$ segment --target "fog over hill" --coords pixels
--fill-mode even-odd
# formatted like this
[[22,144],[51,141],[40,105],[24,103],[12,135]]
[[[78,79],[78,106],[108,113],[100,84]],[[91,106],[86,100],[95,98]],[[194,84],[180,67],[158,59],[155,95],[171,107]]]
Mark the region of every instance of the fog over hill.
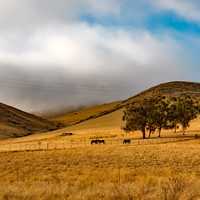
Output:
[[[153,84],[155,82],[147,83],[149,82],[139,84],[140,80],[134,78],[133,81],[131,75],[126,75],[126,72],[116,72],[122,75],[121,76],[113,74],[112,78],[110,73],[104,76],[96,73],[89,76],[81,74],[75,74],[65,73],[65,70],[54,70],[50,68],[43,70],[30,70],[30,68],[26,70],[14,67],[6,66],[0,75],[0,84],[1,86],[0,101],[24,110],[35,113],[56,112],[63,109],[68,109],[75,108],[79,106],[97,104],[126,98],[140,91],[147,85]],[[144,81],[146,79],[144,73]],[[157,83],[158,80],[154,81]]]
[[[172,2],[143,0],[139,1],[101,0],[60,0],[56,1],[50,0],[21,0],[20,6],[18,0],[0,0],[0,92],[0,101],[27,111],[36,113],[43,112],[55,111],[73,106],[85,105],[124,99],[148,87],[162,82],[174,80],[182,80],[199,81],[199,58],[198,53],[200,48],[198,19],[199,15],[198,10],[199,4],[194,1],[184,1],[184,8],[177,0],[174,7]],[[189,9],[190,17],[185,13]],[[175,14],[169,16],[171,12]]]

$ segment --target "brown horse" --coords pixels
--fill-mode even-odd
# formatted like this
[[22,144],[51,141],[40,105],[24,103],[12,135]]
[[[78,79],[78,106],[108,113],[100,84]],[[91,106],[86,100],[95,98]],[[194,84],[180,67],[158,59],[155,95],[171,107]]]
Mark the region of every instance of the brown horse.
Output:
[[124,139],[123,142],[123,144],[131,144],[131,139]]
[[105,144],[105,140],[95,139],[96,140],[92,140],[91,143],[92,144]]

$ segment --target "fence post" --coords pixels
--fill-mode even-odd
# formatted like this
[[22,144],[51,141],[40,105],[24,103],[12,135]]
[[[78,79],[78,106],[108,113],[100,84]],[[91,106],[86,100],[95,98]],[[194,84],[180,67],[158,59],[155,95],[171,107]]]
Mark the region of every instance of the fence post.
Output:
[[121,167],[119,165],[119,167],[118,171],[119,169],[118,174],[118,184],[121,185]]

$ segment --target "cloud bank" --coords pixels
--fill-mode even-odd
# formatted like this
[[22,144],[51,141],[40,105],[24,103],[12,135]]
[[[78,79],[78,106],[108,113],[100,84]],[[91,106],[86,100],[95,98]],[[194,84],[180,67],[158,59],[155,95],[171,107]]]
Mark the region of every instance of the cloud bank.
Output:
[[[0,80],[1,86],[0,101],[13,105],[30,112],[46,112],[64,108],[71,106],[76,106],[122,99],[134,94],[145,87],[164,81],[183,79],[187,79],[187,71],[188,57],[183,45],[179,42],[168,32],[158,36],[143,28],[134,28],[128,29],[122,26],[106,26],[96,23],[91,25],[90,21],[83,21],[79,18],[84,14],[93,16],[97,19],[106,17],[111,18],[119,18],[123,13],[123,9],[122,1],[114,0],[107,1],[81,0],[70,1],[62,0],[57,1],[49,0],[40,1],[38,0],[21,0],[20,3],[16,0],[2,1],[0,3],[0,69],[1,67]],[[161,9],[171,9],[170,4],[165,4],[161,0],[155,5]]]

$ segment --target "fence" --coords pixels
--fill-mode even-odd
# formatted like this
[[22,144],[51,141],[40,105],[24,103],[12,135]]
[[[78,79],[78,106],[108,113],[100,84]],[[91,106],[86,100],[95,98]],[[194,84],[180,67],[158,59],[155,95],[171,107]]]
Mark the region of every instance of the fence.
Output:
[[[73,139],[64,141],[41,141],[22,143],[12,143],[0,144],[0,152],[4,152],[25,151],[29,151],[50,150],[63,150],[65,149],[91,146],[110,145],[123,145],[123,140],[122,138],[119,138],[115,139],[105,139],[105,144],[95,145],[97,144],[91,145],[91,140],[89,139],[85,139],[77,140]],[[157,138],[144,140],[140,139],[131,139],[131,144],[127,144],[130,145],[146,145],[161,144],[175,142],[187,141],[188,140],[194,139],[194,137],[183,137],[181,138]],[[124,146],[128,146],[126,145],[124,144]]]

